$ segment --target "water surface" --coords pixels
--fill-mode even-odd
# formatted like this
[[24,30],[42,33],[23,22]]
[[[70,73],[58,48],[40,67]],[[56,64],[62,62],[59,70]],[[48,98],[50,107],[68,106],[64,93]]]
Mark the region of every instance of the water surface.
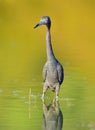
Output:
[[[34,76],[38,78],[36,78],[31,80],[31,82],[26,82],[20,83],[16,81],[7,82],[5,87],[1,86],[0,91],[0,130],[29,130],[52,130],[56,128],[57,128],[57,130],[86,130],[95,130],[95,112],[94,107],[95,109],[94,100],[94,96],[92,90],[87,89],[89,88],[88,83],[86,78],[81,77],[74,72],[72,74],[68,75],[66,74],[64,83],[62,84],[60,92],[59,102],[55,102],[54,97],[55,99],[55,95],[56,94],[52,93],[49,89],[45,97],[45,101],[43,103],[41,99],[42,92],[42,88],[43,86],[41,77],[40,79],[40,75],[38,76]],[[59,126],[56,126],[59,120]],[[69,79],[69,84],[68,82]]]

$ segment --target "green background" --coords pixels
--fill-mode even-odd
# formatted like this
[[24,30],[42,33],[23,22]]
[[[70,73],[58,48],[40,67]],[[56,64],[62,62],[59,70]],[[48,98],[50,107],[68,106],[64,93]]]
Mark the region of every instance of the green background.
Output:
[[[95,79],[94,81],[95,75],[95,0],[63,0],[59,1],[55,0],[49,1],[51,0],[0,0],[0,130],[22,130],[35,130],[42,129],[41,125],[43,112],[42,107],[42,102],[40,98],[42,91],[43,84],[42,83],[42,69],[44,64],[46,60],[46,49],[45,38],[46,28],[43,26],[35,30],[33,28],[34,25],[39,22],[40,18],[45,15],[50,16],[52,23],[51,30],[53,49],[56,56],[64,67],[65,73],[65,78],[61,88],[60,95],[60,106],[63,113],[64,117],[63,129],[68,130],[94,130],[95,128]],[[51,98],[56,96],[50,92],[52,91],[48,91],[46,96]],[[30,88],[31,90],[31,97],[30,94]],[[51,99],[46,99],[50,100],[51,103]]]

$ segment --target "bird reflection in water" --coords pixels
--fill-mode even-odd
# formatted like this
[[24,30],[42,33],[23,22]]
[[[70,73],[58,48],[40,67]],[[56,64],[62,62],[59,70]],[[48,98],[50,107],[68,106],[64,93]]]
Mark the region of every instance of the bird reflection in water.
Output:
[[62,130],[63,126],[63,115],[61,110],[59,106],[59,102],[54,99],[51,104],[50,104],[47,106],[44,101],[43,104],[43,120],[42,127],[43,129],[41,130]]

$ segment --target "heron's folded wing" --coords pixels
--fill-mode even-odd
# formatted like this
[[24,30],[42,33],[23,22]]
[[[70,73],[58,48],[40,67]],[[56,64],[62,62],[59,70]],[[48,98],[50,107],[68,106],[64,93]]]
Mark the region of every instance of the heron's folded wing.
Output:
[[63,81],[64,77],[64,72],[62,71],[64,71],[62,66],[63,65],[59,64],[57,65],[57,69],[59,81],[60,85]]

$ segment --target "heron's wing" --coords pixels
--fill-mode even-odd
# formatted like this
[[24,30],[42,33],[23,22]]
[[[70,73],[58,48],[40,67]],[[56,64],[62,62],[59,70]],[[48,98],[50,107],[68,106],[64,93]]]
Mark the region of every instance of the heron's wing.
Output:
[[43,68],[43,80],[45,81],[46,80],[47,72],[47,63],[46,63]]
[[63,82],[64,74],[62,65],[59,63],[58,62],[57,69],[59,81],[60,84]]

